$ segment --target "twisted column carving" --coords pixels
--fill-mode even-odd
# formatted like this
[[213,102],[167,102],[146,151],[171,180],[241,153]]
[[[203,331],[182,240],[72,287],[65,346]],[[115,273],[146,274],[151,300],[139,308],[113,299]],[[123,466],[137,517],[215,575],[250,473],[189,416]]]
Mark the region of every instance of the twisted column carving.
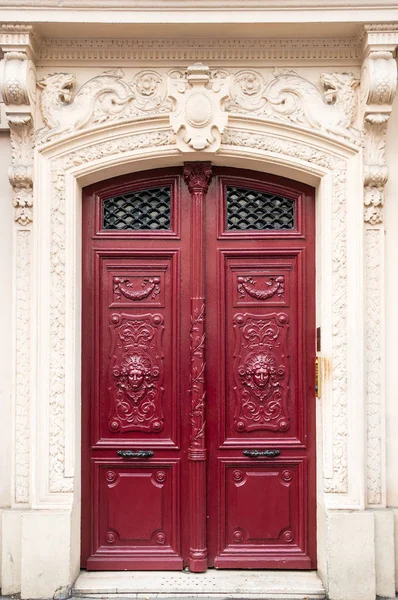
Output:
[[190,443],[188,451],[189,469],[190,511],[190,570],[198,573],[207,569],[206,524],[206,451],[205,428],[206,387],[205,374],[205,260],[204,237],[205,198],[212,174],[211,164],[207,162],[194,162],[184,164],[184,177],[191,195],[191,272],[192,276],[191,285],[191,317],[190,340],[190,399],[191,403],[190,424]]
[[388,178],[388,168],[385,157],[385,150],[387,129],[397,85],[397,66],[394,56],[398,43],[398,26],[378,24],[364,26],[363,60],[361,82],[361,94],[363,121],[364,175],[364,211],[365,233],[364,237],[365,283],[365,356],[366,378],[366,416],[367,430],[366,441],[367,473],[366,478],[367,504],[373,506],[384,506],[386,499],[384,475],[385,469],[385,456],[384,425],[385,419],[384,374],[384,314],[383,310],[384,238],[383,212],[384,200],[384,188]]
[[29,504],[30,454],[30,385],[31,378],[30,347],[31,268],[32,240],[31,226],[33,217],[33,160],[34,138],[34,118],[36,91],[36,81],[34,59],[34,33],[31,25],[3,24],[0,28],[0,46],[4,56],[0,64],[0,89],[5,105],[5,112],[10,131],[12,161],[9,167],[9,180],[12,186],[15,224],[13,240],[13,282],[15,305],[14,335],[16,341],[13,367],[15,371],[15,388],[13,400],[13,408],[15,427],[14,439],[18,441],[15,447],[14,502],[18,504]]

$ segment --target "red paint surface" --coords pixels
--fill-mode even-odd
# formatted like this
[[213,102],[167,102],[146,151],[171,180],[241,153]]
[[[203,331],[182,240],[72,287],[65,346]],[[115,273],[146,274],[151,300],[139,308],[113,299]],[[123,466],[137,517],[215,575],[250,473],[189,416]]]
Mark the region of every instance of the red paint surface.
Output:
[[[314,381],[315,335],[315,227],[313,190],[302,184],[254,172],[215,168],[208,191],[209,168],[203,162],[200,166],[146,172],[102,182],[84,190],[83,223],[82,520],[82,566],[91,569],[181,569],[184,565],[197,572],[212,566],[223,568],[316,568],[315,483],[315,404]],[[173,185],[172,232],[101,232],[101,199],[136,189]],[[297,227],[295,231],[225,231],[225,185],[268,191],[296,200]],[[251,449],[279,449],[279,457],[249,458],[242,453]],[[124,458],[118,455],[119,450],[153,450],[151,458]]]

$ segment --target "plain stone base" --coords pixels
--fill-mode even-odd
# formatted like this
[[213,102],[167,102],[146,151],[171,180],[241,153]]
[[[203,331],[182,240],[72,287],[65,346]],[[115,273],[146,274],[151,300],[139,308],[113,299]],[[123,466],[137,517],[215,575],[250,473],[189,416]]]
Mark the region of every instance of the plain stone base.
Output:
[[2,575],[3,595],[21,592],[22,599],[54,598],[64,600],[70,595],[72,586],[76,580],[73,596],[79,597],[122,596],[126,598],[140,597],[152,599],[162,592],[164,598],[245,598],[249,600],[323,598],[326,592],[329,600],[374,600],[378,597],[393,597],[395,586],[395,564],[397,553],[398,534],[394,535],[394,516],[396,533],[398,529],[398,510],[389,509],[358,511],[318,510],[318,572],[267,571],[253,570],[230,571],[213,569],[204,574],[188,574],[181,572],[146,572],[141,575],[137,572],[86,572],[79,574],[80,552],[80,510],[78,504],[71,510],[3,510]]
[[394,558],[395,554],[394,543],[394,513],[389,509],[374,510],[375,526],[375,545],[376,567],[376,593],[378,597],[385,598],[395,598],[395,562]]
[[212,569],[199,574],[180,572],[143,571],[129,572],[82,572],[78,578],[72,592],[74,597],[92,598],[121,597],[157,600],[169,598],[181,599],[190,598],[199,598],[215,600],[228,598],[254,600],[279,599],[296,600],[325,598],[325,591],[316,571],[271,571],[249,570],[220,570]]
[[376,596],[375,538],[374,516],[372,511],[328,511],[326,518],[326,549],[327,571],[326,575],[328,596],[330,600],[375,600]]
[[21,597],[31,599],[52,598],[58,589],[68,589],[78,576],[80,559],[80,526],[78,510],[22,510],[8,509],[3,511],[2,520],[2,595],[21,593]]
[[21,588],[21,540],[22,522],[23,510],[18,510],[4,509],[2,516],[2,556],[1,571],[2,595],[10,595],[20,592]]

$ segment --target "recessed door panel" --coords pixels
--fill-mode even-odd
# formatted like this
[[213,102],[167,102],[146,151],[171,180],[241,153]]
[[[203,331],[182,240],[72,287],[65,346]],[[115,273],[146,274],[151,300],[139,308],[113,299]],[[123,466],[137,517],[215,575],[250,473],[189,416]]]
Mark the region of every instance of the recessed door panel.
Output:
[[220,303],[226,318],[220,323],[220,345],[224,350],[226,359],[219,364],[220,379],[225,385],[220,390],[224,443],[228,446],[235,444],[240,445],[273,438],[283,444],[303,443],[303,416],[300,412],[301,403],[297,400],[304,394],[299,340],[302,336],[301,325],[297,317],[300,292],[303,288],[302,275],[303,250],[279,252],[262,250],[249,252],[241,250],[238,254],[227,251],[220,251],[221,273],[221,290]]
[[95,461],[93,471],[96,509],[94,535],[96,546],[88,562],[88,566],[115,569],[123,566],[129,559],[136,568],[147,568],[146,561],[153,566],[165,557],[181,567],[182,563],[180,556],[180,520],[179,516],[180,480],[180,472],[178,460],[170,464],[152,460],[147,463],[135,459],[133,463],[124,466],[121,462],[111,464]]
[[98,326],[98,348],[97,393],[103,400],[99,417],[99,443],[123,441],[129,433],[129,440],[142,441],[143,445],[179,445],[178,409],[177,402],[180,376],[179,337],[180,333],[178,304],[179,250],[171,252],[145,252],[137,249],[108,253],[99,252],[96,257],[98,262],[99,274],[96,291],[100,308],[100,320]]
[[220,553],[214,562],[217,567],[234,567],[241,561],[247,561],[253,567],[260,566],[266,551],[269,560],[277,562],[283,555],[289,555],[289,559],[295,561],[295,568],[308,567],[310,562],[303,549],[306,527],[305,511],[299,510],[303,503],[302,492],[305,481],[305,465],[303,461],[275,462],[259,459],[255,464],[239,461],[232,463],[225,461],[220,462],[221,501],[220,514],[225,516],[220,525]]

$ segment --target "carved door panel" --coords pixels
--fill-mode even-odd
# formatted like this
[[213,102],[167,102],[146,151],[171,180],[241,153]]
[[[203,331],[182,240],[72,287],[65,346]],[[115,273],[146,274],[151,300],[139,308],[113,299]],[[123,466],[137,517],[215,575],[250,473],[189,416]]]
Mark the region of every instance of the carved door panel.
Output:
[[215,174],[207,200],[207,248],[208,400],[209,489],[208,499],[209,522],[208,531],[209,564],[221,568],[315,568],[315,425],[314,362],[315,358],[314,251],[314,202],[310,188],[285,180],[253,173],[218,169]]
[[[83,450],[82,566],[91,569],[182,569],[187,550],[185,514],[181,513],[181,492],[187,485],[187,466],[182,450],[187,444],[188,429],[181,426],[189,420],[189,409],[182,399],[187,390],[189,361],[180,358],[189,354],[189,324],[190,314],[189,277],[189,200],[179,169],[120,178],[87,188],[83,200]],[[181,209],[188,212],[182,220]],[[184,258],[183,253],[188,253],[188,264]]]

